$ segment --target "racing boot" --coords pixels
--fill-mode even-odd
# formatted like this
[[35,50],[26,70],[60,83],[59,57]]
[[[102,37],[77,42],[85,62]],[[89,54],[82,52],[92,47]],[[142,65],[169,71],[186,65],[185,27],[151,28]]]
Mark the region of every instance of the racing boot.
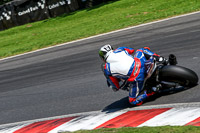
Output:
[[169,57],[169,64],[172,65],[176,65],[177,63],[176,56],[172,54],[170,54]]

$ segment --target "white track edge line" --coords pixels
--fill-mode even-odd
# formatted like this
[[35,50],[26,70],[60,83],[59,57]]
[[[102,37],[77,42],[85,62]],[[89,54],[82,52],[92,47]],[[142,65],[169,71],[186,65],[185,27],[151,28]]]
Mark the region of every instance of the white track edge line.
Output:
[[51,46],[44,48],[33,51],[28,52],[21,54],[20,54],[13,56],[8,57],[0,59],[0,61],[6,60],[17,57],[29,54],[34,53],[41,51],[42,51],[53,48],[62,46],[78,42],[94,38],[110,34],[119,32],[124,31],[131,29],[132,29],[144,26],[153,24],[166,21],[174,19],[183,17],[196,14],[200,13],[200,11],[197,11],[193,12],[181,15],[168,18],[164,19],[151,22],[138,25],[125,28],[117,30],[116,30],[109,32],[93,36],[77,40],[72,41],[65,43],[60,44],[52,46]]

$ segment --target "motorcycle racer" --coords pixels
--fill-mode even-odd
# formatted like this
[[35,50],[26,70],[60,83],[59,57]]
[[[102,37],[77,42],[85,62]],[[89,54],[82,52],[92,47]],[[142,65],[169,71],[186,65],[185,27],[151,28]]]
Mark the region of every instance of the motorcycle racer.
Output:
[[[151,51],[149,47],[139,48],[141,49],[136,50],[134,56],[130,55],[134,53],[134,49],[133,48],[125,47],[120,47],[114,50],[112,46],[108,44],[100,48],[99,53],[100,58],[105,62],[104,69],[103,67],[104,74],[107,79],[107,83],[109,87],[113,89],[114,91],[118,91],[120,89],[125,89],[129,88],[129,100],[130,104],[135,105],[140,105],[149,97],[155,94],[155,91],[150,91],[150,93],[147,93],[143,88],[145,81],[146,72],[147,70],[145,66],[145,62],[152,56],[156,58],[156,60],[162,63],[167,63],[167,60],[163,57]],[[154,89],[158,89],[155,86]]]

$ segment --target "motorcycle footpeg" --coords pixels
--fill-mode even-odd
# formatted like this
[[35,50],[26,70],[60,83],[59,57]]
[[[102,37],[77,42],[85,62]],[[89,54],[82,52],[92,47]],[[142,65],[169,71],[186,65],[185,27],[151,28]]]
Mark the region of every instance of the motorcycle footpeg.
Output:
[[161,86],[163,85],[159,84],[155,87],[152,87],[152,91],[157,92],[163,87]]

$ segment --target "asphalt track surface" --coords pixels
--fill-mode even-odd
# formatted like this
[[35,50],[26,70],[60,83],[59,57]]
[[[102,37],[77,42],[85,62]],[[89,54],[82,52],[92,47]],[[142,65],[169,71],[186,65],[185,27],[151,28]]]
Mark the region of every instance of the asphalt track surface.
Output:
[[[132,47],[136,49],[146,46],[150,47],[155,52],[166,57],[171,53],[175,54],[177,56],[179,65],[184,66],[193,70],[200,76],[200,13],[192,15],[178,18],[134,28],[127,30],[93,38],[82,41],[69,44],[21,56],[0,61],[0,124],[10,123],[29,120],[76,113],[100,110],[107,111],[118,108],[132,108],[128,103],[128,92],[123,91],[115,92],[108,88],[100,67],[101,61],[98,56],[98,51],[101,46],[108,43],[113,45],[116,49],[119,46],[125,46]],[[156,105],[174,103],[181,103],[200,102],[200,88],[198,84],[196,87],[177,93],[162,96],[145,103],[143,106],[150,105]]]

